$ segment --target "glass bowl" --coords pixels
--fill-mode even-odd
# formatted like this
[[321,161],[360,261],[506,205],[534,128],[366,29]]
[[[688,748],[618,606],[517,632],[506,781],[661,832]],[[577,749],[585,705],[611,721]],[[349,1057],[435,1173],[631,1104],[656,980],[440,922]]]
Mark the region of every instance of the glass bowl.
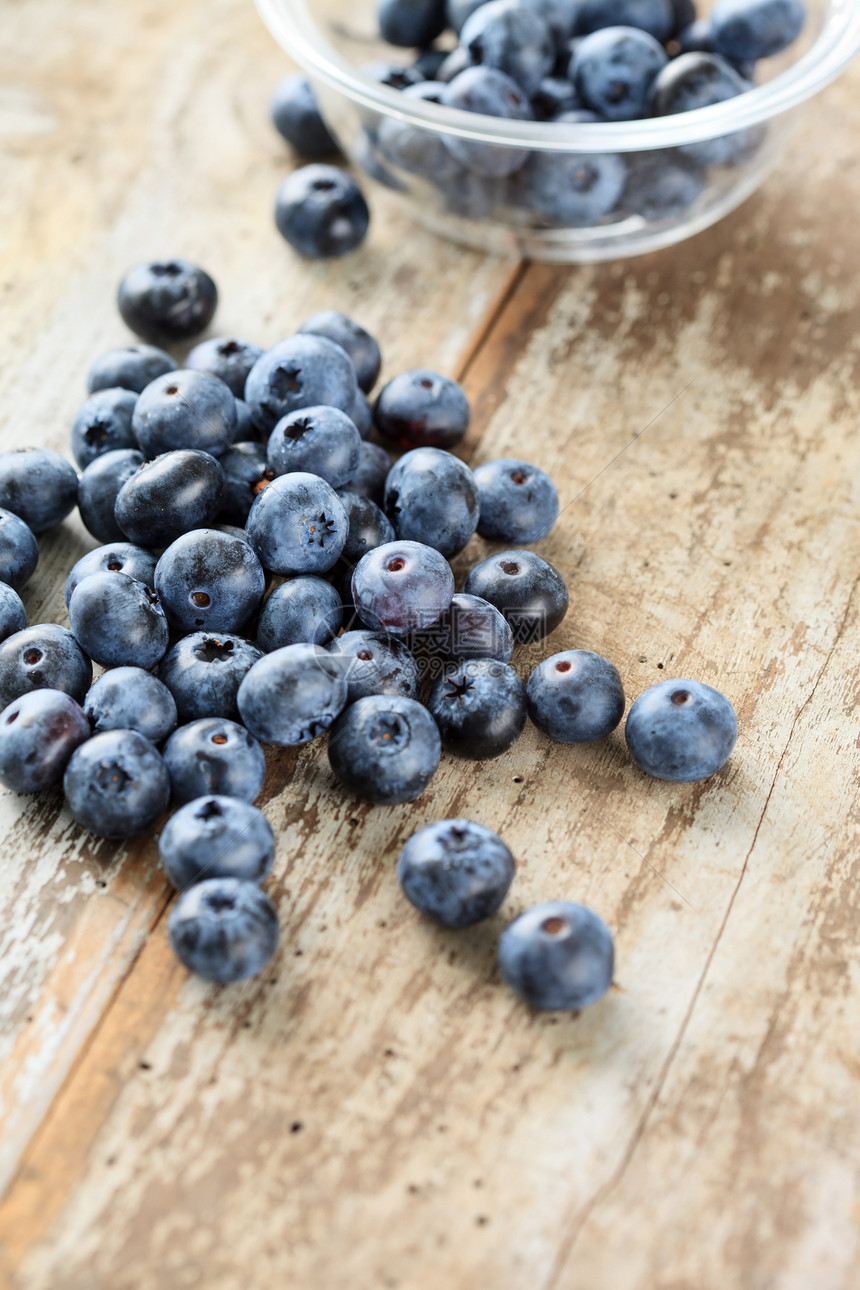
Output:
[[[397,196],[419,221],[456,242],[535,260],[569,263],[612,259],[647,252],[681,241],[724,217],[756,189],[788,146],[800,106],[843,72],[860,47],[860,3],[856,0],[807,0],[808,20],[801,38],[783,54],[758,65],[757,74],[768,79],[733,99],[688,113],[631,121],[569,124],[505,120],[468,113],[409,97],[371,79],[361,70],[372,62],[407,63],[415,55],[384,44],[377,31],[376,0],[255,0],[261,16],[282,47],[310,76],[331,131],[355,164]],[[555,183],[556,163],[575,166],[579,180],[606,169],[606,154],[620,158],[626,178],[614,207],[596,222],[576,224],[577,214],[566,208],[563,219],[536,210],[530,175],[538,171]],[[612,160],[613,183],[618,186],[619,165]]]

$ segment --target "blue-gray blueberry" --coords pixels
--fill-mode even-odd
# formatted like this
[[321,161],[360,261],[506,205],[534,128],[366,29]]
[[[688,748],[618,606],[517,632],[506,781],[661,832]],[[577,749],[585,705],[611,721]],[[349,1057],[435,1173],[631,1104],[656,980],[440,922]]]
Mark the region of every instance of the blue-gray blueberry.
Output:
[[524,1001],[536,1009],[576,1011],[595,1002],[605,994],[612,982],[614,966],[614,947],[611,933],[602,919],[587,907],[564,900],[532,906],[507,926],[499,940],[498,961],[502,978]]
[[170,784],[165,764],[157,749],[146,737],[134,730],[111,730],[95,735],[77,748],[67,765],[63,785],[66,802],[77,823],[96,836],[119,840],[137,835],[149,828],[167,807],[170,794]]
[[426,708],[411,698],[377,694],[362,698],[350,705],[332,727],[329,741],[328,754],[332,770],[348,791],[375,804],[391,805],[414,801],[424,790],[435,772],[441,756],[441,743],[437,726]]
[[490,917],[501,905],[513,880],[515,869],[514,859],[508,847],[496,833],[476,822],[457,818],[435,822],[413,834],[400,853],[397,869],[398,878],[405,896],[416,909],[449,928],[463,928]]
[[260,809],[241,799],[209,795],[187,802],[169,820],[159,837],[159,852],[163,868],[171,884],[180,891],[204,880],[229,877],[259,883],[267,876],[271,869],[275,850],[275,839],[270,825]]
[[90,725],[80,705],[64,692],[52,689],[42,689],[24,694],[6,707],[0,714],[0,783],[17,793],[27,793],[48,789],[59,782],[75,749],[91,736]]

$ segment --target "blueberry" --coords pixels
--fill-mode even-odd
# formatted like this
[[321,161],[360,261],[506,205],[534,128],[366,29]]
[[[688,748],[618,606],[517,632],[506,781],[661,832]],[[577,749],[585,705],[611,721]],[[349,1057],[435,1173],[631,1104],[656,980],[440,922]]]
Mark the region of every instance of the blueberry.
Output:
[[237,632],[244,627],[260,605],[265,591],[265,575],[258,559],[246,541],[210,528],[203,528],[185,534],[172,543],[162,555],[156,567],[154,586],[161,598],[171,629],[190,633],[199,629],[214,633]]
[[136,393],[119,387],[100,389],[89,397],[76,414],[73,423],[71,437],[72,452],[76,463],[82,470],[101,455],[116,449],[133,449],[138,446],[132,426],[132,417],[137,398]]
[[136,730],[110,730],[93,736],[73,753],[65,772],[63,783],[66,802],[77,823],[96,836],[119,840],[137,835],[148,829],[167,807],[170,794],[170,784],[165,763],[154,745]]
[[260,794],[265,776],[265,756],[257,739],[239,724],[223,718],[204,718],[181,726],[170,736],[164,749],[164,761],[169,773],[172,796],[176,802],[183,803],[208,794],[220,794],[252,801]]
[[[378,132],[378,146],[386,160],[406,172],[424,177],[439,186],[453,185],[462,169],[449,150],[442,135],[393,117],[381,120]],[[403,92],[403,97],[441,104],[444,87],[441,83],[426,82],[419,85],[408,87]]]
[[255,883],[235,878],[213,878],[193,885],[181,894],[171,912],[168,927],[170,943],[176,955],[186,968],[207,980],[222,984],[230,984],[258,974],[273,956],[278,946],[279,932],[276,913],[268,898]]
[[89,532],[102,543],[122,541],[123,533],[115,517],[116,500],[122,487],[144,463],[144,455],[135,449],[115,449],[98,457],[85,468],[79,481],[78,492],[78,505],[81,518]]
[[373,411],[366,395],[359,389],[356,393],[355,400],[349,414],[358,431],[361,441],[368,440],[373,430]]
[[268,435],[281,418],[295,411],[322,404],[333,406],[349,414],[354,405],[357,389],[356,373],[350,358],[342,347],[324,336],[305,334],[291,336],[267,351],[257,360],[246,381],[245,396],[259,432]]
[[244,800],[223,796],[203,796],[184,805],[169,820],[159,837],[159,851],[163,868],[171,884],[180,891],[204,880],[231,878],[260,883],[271,871],[275,850],[275,839],[270,825],[260,810]]
[[400,853],[397,869],[399,881],[406,897],[415,908],[449,928],[463,928],[490,917],[501,905],[514,877],[515,865],[511,852],[498,835],[482,825],[463,819],[449,819],[434,823],[413,834]]
[[711,34],[715,51],[728,59],[737,62],[766,58],[782,51],[796,40],[805,25],[806,11],[804,0],[718,0],[710,14]]
[[435,624],[415,642],[416,649],[444,662],[472,659],[490,659],[507,664],[513,655],[514,643],[512,629],[497,608],[478,596],[460,593],[454,596],[450,606]]
[[377,428],[382,436],[404,448],[427,446],[449,448],[459,443],[467,433],[470,417],[469,404],[461,387],[457,382],[428,369],[413,369],[396,376],[383,387],[376,399],[374,417]]
[[639,29],[626,27],[609,27],[598,30],[579,41],[571,62],[570,76],[585,106],[608,120],[634,120],[646,115],[650,88],[657,75],[668,62],[666,52],[654,37]]
[[[533,114],[525,91],[507,75],[490,67],[478,66],[467,68],[447,83],[442,98],[443,105],[465,111],[510,120],[533,120]],[[445,142],[453,156],[468,169],[483,177],[498,178],[512,174],[522,166],[528,154],[526,149],[488,144],[446,135]]]
[[32,575],[37,565],[39,556],[38,544],[32,531],[24,521],[8,510],[0,509],[0,581],[17,590],[23,587]]
[[11,635],[23,630],[26,626],[26,612],[20,597],[12,587],[0,581],[0,643]]
[[336,493],[324,480],[312,474],[296,472],[276,478],[258,495],[251,509],[247,523],[248,537],[265,570],[283,575],[324,572],[333,567],[342,553],[347,537],[346,511]]
[[241,682],[254,663],[262,657],[262,651],[248,641],[236,636],[216,635],[210,632],[197,632],[183,637],[168,650],[159,667],[158,676],[175,701],[179,722],[184,724],[207,717],[216,717],[238,720],[237,694]]
[[44,623],[30,626],[10,636],[0,644],[0,710],[29,691],[43,689],[61,690],[82,704],[92,678],[92,664],[69,630],[53,623]]
[[441,754],[441,743],[437,726],[428,712],[420,703],[410,698],[376,694],[360,699],[347,708],[332,728],[328,750],[330,764],[335,774],[348,791],[377,805],[393,805],[414,801],[426,788],[438,765]]
[[671,0],[673,15],[672,37],[677,39],[681,33],[697,20],[696,7],[694,0]]
[[186,532],[212,524],[219,510],[224,487],[224,475],[218,462],[209,454],[194,450],[176,450],[162,455],[140,467],[119,490],[115,506],[115,517],[123,535],[138,545],[164,548]]
[[221,380],[205,372],[190,370],[176,370],[156,379],[139,395],[133,418],[133,427],[141,449],[149,459],[175,449],[196,449],[217,457],[227,451],[232,444],[236,428],[236,398]]
[[277,193],[275,209],[275,224],[285,240],[304,257],[312,259],[337,257],[349,253],[363,242],[369,226],[370,214],[366,200],[353,177],[338,167],[316,164],[297,169],[283,181]]
[[104,389],[120,387],[139,394],[152,380],[175,368],[174,360],[163,350],[146,344],[131,344],[104,352],[94,361],[87,376],[87,391],[91,394]]
[[582,650],[569,650],[554,655],[540,663],[531,673],[527,686],[528,715],[537,728],[560,743],[588,742],[605,738],[619,723],[624,712],[625,700],[621,679],[617,670],[611,662],[598,654]]
[[239,711],[246,727],[261,741],[282,746],[297,746],[316,738],[331,725],[347,702],[347,686],[343,671],[338,662],[324,650],[314,645],[300,643],[284,647],[267,654],[255,664],[243,680],[238,696]]
[[669,38],[674,28],[675,18],[672,0],[580,0],[577,9],[575,34],[583,36],[600,29],[620,26],[637,28],[646,31],[657,40],[662,42]]
[[561,113],[577,110],[582,107],[582,102],[575,88],[567,77],[546,77],[539,84],[531,99],[532,106],[536,120],[546,121],[556,119]]
[[0,713],[0,783],[15,792],[28,793],[50,788],[59,782],[74,750],[91,736],[89,723],[78,703],[64,692],[51,689],[42,689],[25,694],[12,702]]
[[706,779],[722,767],[732,752],[737,739],[737,720],[731,703],[721,692],[703,683],[690,680],[666,680],[651,687],[635,701],[628,715],[625,732],[628,748],[635,762],[647,773],[660,779],[681,782],[692,782]]
[[74,590],[69,603],[69,615],[72,632],[82,649],[96,662],[105,667],[135,666],[147,669],[152,667],[166,654],[169,638],[168,624],[158,596],[154,590],[124,573],[104,572],[85,578]]
[[68,608],[75,588],[87,577],[106,572],[123,573],[149,586],[153,586],[156,563],[156,559],[149,551],[129,543],[120,542],[99,547],[80,558],[69,573],[65,586],[65,603]]
[[518,459],[496,459],[474,469],[473,476],[478,492],[480,515],[477,531],[483,537],[497,541],[529,544],[546,537],[553,528],[559,512],[558,494],[550,477],[537,467]]
[[614,963],[614,949],[611,933],[601,918],[587,907],[562,900],[534,906],[515,919],[503,932],[499,942],[498,961],[503,980],[532,1007],[544,1010],[578,1010],[595,1002],[605,994],[612,982]]
[[172,695],[165,685],[149,672],[137,667],[128,666],[114,668],[102,675],[88,690],[84,703],[84,710],[95,733],[111,730],[136,730],[154,744],[160,744],[172,733],[177,723],[177,708]]
[[342,554],[343,559],[351,565],[355,565],[369,551],[394,540],[396,535],[394,527],[378,505],[370,499],[346,490],[339,490],[338,494],[346,512],[348,527],[348,538]]
[[507,751],[520,736],[525,725],[527,713],[525,689],[518,675],[509,665],[489,659],[473,659],[455,665],[435,682],[428,701],[428,707],[439,728],[443,747],[450,753],[476,761],[491,759]]
[[370,695],[387,695],[417,699],[419,692],[419,671],[413,655],[402,641],[388,633],[354,630],[337,637],[328,647],[330,653],[337,656],[342,661],[348,688],[347,703],[351,704]]
[[454,579],[450,567],[444,557],[434,549],[416,542],[399,540],[376,548],[363,557],[353,573],[351,583],[353,602],[366,626],[373,630],[382,630],[401,635],[428,627],[438,620],[450,605],[454,592]]
[[[613,209],[621,196],[626,181],[626,162],[620,155],[612,153],[559,153],[533,152],[517,180],[522,202],[545,219],[565,227],[584,227],[596,223]],[[581,121],[589,114],[581,112],[561,113],[556,120],[561,123]]]
[[320,159],[338,153],[338,146],[323,119],[315,92],[309,81],[302,75],[295,74],[285,78],[278,83],[270,102],[270,117],[279,134],[301,154],[312,159]]
[[191,349],[185,360],[186,368],[206,373],[217,378],[227,385],[237,400],[242,398],[247,377],[254,364],[264,351],[260,347],[235,337],[214,337],[201,342]]
[[430,44],[444,31],[446,24],[445,0],[377,0],[377,14],[381,35],[390,44],[403,47],[421,48]]
[[221,523],[244,527],[252,504],[256,497],[276,476],[276,472],[269,468],[267,463],[266,446],[255,442],[236,442],[220,462],[225,480],[223,499],[218,517]]
[[0,453],[0,507],[16,515],[26,523],[35,535],[55,527],[69,514],[76,504],[78,493],[78,477],[73,467],[57,453],[43,448],[19,448]]
[[275,589],[265,602],[259,618],[256,639],[257,646],[267,653],[295,644],[327,645],[341,628],[343,619],[341,598],[335,588],[321,578],[306,576],[288,580]]
[[552,564],[529,550],[511,550],[489,557],[475,566],[466,578],[463,590],[487,600],[501,612],[511,627],[517,644],[532,643],[551,633],[562,621],[568,609],[569,599],[567,588],[562,577]]
[[[657,77],[651,88],[651,113],[656,116],[685,112],[729,100],[749,90],[751,86],[734,67],[717,55],[705,53],[685,53],[672,60]],[[678,151],[702,166],[735,164],[748,158],[758,145],[761,137],[761,128],[753,127],[716,138],[682,146]]]
[[449,558],[464,548],[474,533],[478,523],[478,494],[473,474],[464,463],[446,451],[435,448],[419,448],[406,453],[391,470],[386,481],[384,504],[399,539],[415,541],[433,547]]
[[676,218],[690,208],[705,190],[706,174],[695,162],[674,150],[665,150],[631,154],[628,159],[628,170],[626,184],[620,205],[650,222]]
[[300,334],[312,334],[322,336],[341,346],[352,360],[360,389],[366,393],[372,389],[379,375],[382,359],[379,345],[372,335],[347,315],[333,310],[326,310],[313,315],[298,330]]
[[218,297],[215,283],[204,270],[184,260],[166,260],[143,263],[130,270],[121,281],[118,291],[119,312],[127,326],[144,340],[158,344],[184,341],[193,338],[207,327],[215,313]]
[[365,496],[379,505],[383,502],[385,480],[393,464],[392,458],[386,450],[375,444],[363,442],[358,467],[349,484],[349,492]]
[[469,53],[472,62],[503,73],[530,95],[536,90],[539,82],[552,71],[555,60],[555,49],[553,37],[547,24],[535,10],[516,0],[490,0],[473,13],[466,21],[460,33],[460,43]]
[[318,476],[335,488],[345,485],[358,467],[361,453],[361,439],[353,420],[344,412],[328,405],[319,405],[291,413],[281,419],[272,430],[267,447],[267,462],[270,469],[277,475],[299,472]]

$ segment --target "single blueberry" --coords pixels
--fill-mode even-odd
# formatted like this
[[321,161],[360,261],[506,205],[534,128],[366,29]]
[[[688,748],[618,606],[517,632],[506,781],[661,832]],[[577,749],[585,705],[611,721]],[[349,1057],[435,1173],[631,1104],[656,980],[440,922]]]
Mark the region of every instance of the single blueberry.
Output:
[[577,6],[575,35],[584,36],[603,28],[620,26],[637,28],[647,32],[660,42],[667,40],[674,29],[675,17],[672,0],[580,0]]
[[347,513],[348,531],[347,541],[342,554],[344,560],[354,566],[369,551],[394,540],[396,536],[395,529],[387,517],[376,503],[367,498],[343,488],[337,492]]
[[[653,83],[651,90],[651,115],[661,116],[694,110],[729,100],[753,88],[732,65],[716,54],[700,53],[685,53],[670,61]],[[681,146],[677,151],[702,166],[737,164],[749,158],[759,145],[762,135],[761,127],[751,127],[715,138]]]
[[281,136],[304,156],[314,159],[322,159],[338,152],[338,146],[323,119],[315,91],[305,76],[294,74],[283,79],[278,83],[270,101],[270,114],[272,122]]
[[65,586],[65,602],[68,609],[74,589],[87,577],[106,572],[123,573],[149,586],[153,586],[156,563],[156,559],[149,551],[129,543],[120,542],[105,545],[87,553],[76,562],[68,576]]
[[26,626],[26,611],[20,597],[14,589],[4,582],[0,582],[0,643],[11,635],[23,630]]
[[477,530],[481,536],[494,541],[526,544],[538,541],[547,536],[554,526],[559,510],[558,494],[550,477],[537,467],[517,459],[497,459],[478,466],[473,473],[478,495],[480,514]]
[[82,470],[103,454],[118,449],[136,449],[137,443],[132,426],[132,417],[138,394],[120,387],[100,389],[90,396],[77,412],[72,425],[71,440],[72,452],[76,463]]
[[[546,220],[564,227],[584,227],[595,223],[611,212],[622,194],[626,178],[626,161],[622,156],[613,153],[533,152],[517,179],[517,200]],[[599,119],[588,112],[561,113],[556,120],[561,123],[573,123]]]
[[645,691],[634,703],[628,715],[625,732],[628,748],[635,762],[647,773],[660,779],[681,782],[693,782],[706,779],[722,767],[729,757],[737,740],[737,720],[731,703],[721,692],[701,682],[683,679],[662,681]]
[[279,421],[271,432],[267,447],[267,465],[277,475],[299,472],[320,476],[335,489],[345,485],[358,467],[361,453],[361,438],[353,420],[344,412],[326,404],[290,413]]
[[563,901],[557,901],[533,906],[507,926],[500,939],[498,953],[499,968],[503,980],[532,1007],[539,1009],[576,1011],[595,1002],[605,994],[612,982],[614,963],[613,937],[601,918],[585,906]]
[[379,345],[372,335],[349,316],[333,310],[326,310],[315,314],[304,322],[298,330],[299,334],[313,334],[322,336],[341,346],[352,360],[360,390],[366,393],[372,389],[379,375],[382,359]]
[[118,307],[123,320],[130,329],[147,341],[160,344],[189,340],[204,330],[210,322],[217,306],[218,295],[215,283],[205,271],[187,261],[177,259],[143,263],[133,268],[123,277],[118,290]]
[[803,29],[806,19],[806,8],[804,0],[718,0],[710,14],[711,36],[715,51],[722,56],[735,62],[753,61],[775,55],[785,49],[795,41]]
[[349,492],[367,497],[378,505],[383,502],[385,480],[394,462],[390,454],[378,445],[371,443],[363,443],[357,470],[349,482]]
[[24,521],[8,510],[0,509],[0,581],[17,590],[23,587],[32,575],[38,563],[39,553],[37,541],[32,531]]
[[[508,120],[532,120],[533,114],[526,92],[510,77],[492,67],[472,66],[461,72],[446,84],[442,97],[443,105],[463,111],[502,118]],[[522,166],[528,155],[527,149],[479,142],[446,135],[445,142],[452,155],[470,171],[487,178],[499,178],[512,174]]]
[[415,908],[449,928],[463,928],[490,917],[501,905],[513,880],[515,869],[514,859],[509,849],[498,835],[484,826],[465,819],[447,819],[432,824],[411,835],[399,856],[397,870],[399,882],[406,897]]
[[29,691],[44,689],[62,690],[81,704],[92,680],[92,664],[70,631],[52,622],[32,625],[10,636],[0,644],[0,710]]
[[396,376],[381,389],[375,403],[374,416],[376,426],[382,436],[404,448],[421,447],[451,448],[462,440],[469,426],[470,414],[468,401],[460,385],[455,381],[428,369],[413,369]]
[[120,387],[139,394],[150,382],[159,376],[174,369],[175,361],[163,350],[146,344],[131,344],[107,351],[98,357],[91,366],[87,378],[87,391],[91,394],[104,389]]
[[79,480],[78,495],[78,506],[81,518],[88,531],[99,541],[103,543],[122,541],[123,533],[115,517],[116,500],[122,487],[143,464],[145,459],[142,453],[135,449],[115,449],[98,457],[85,468]]
[[290,579],[273,590],[263,606],[257,625],[256,643],[260,650],[268,653],[292,644],[327,645],[342,627],[343,611],[340,595],[331,584],[318,577],[305,576]]
[[275,850],[275,839],[270,825],[260,810],[244,800],[225,796],[203,796],[184,805],[170,819],[159,837],[159,851],[163,869],[174,888],[180,891],[204,880],[231,878],[260,883],[271,871]]
[[377,805],[394,805],[413,801],[424,791],[437,768],[442,753],[438,728],[426,708],[411,698],[377,694],[362,698],[349,706],[333,726],[329,740],[328,755],[332,770],[348,791]]
[[276,472],[268,467],[265,445],[255,442],[236,442],[220,461],[225,481],[223,498],[218,517],[220,522],[244,528],[255,497],[276,477]]
[[188,369],[173,371],[154,380],[139,396],[133,416],[133,427],[142,451],[150,459],[170,451],[180,449],[197,449],[218,458],[230,448],[236,431],[236,399],[224,382],[206,372]]
[[353,602],[364,624],[372,630],[382,630],[398,635],[424,629],[436,622],[450,605],[454,592],[454,577],[446,559],[436,550],[420,543],[399,540],[376,548],[363,557],[353,573],[351,583]]
[[569,605],[569,596],[565,582],[556,568],[530,550],[511,550],[489,557],[475,566],[466,578],[463,590],[487,600],[501,612],[511,627],[517,644],[532,643],[551,633],[563,620]]
[[343,665],[348,688],[347,704],[353,704],[359,699],[374,695],[400,696],[418,700],[419,690],[419,673],[415,658],[403,642],[389,633],[352,630],[336,638],[328,647],[329,653],[338,657]]
[[263,353],[249,373],[245,388],[245,400],[251,409],[259,433],[268,435],[282,417],[310,406],[331,405],[349,414],[354,405],[358,386],[352,360],[341,346],[323,335],[301,334],[287,338]]
[[460,43],[469,53],[472,63],[494,69],[508,76],[529,95],[533,94],[542,79],[550,73],[555,61],[555,41],[548,25],[534,7],[529,7],[518,0],[490,0],[474,12],[466,21],[460,33]]
[[571,62],[570,77],[585,106],[608,120],[634,120],[646,115],[651,84],[668,61],[666,52],[656,39],[645,31],[629,27],[609,27],[598,30],[579,41]]
[[92,575],[78,584],[69,601],[69,615],[72,632],[82,649],[96,662],[105,667],[135,666],[147,669],[156,665],[166,652],[169,640],[168,623],[157,593],[143,583],[123,573],[106,572]]
[[254,364],[263,352],[261,347],[235,337],[214,337],[201,342],[190,350],[185,361],[185,368],[206,373],[217,378],[227,385],[237,400],[242,398],[247,377]]
[[284,575],[324,572],[333,567],[342,553],[347,537],[347,519],[343,505],[334,490],[318,476],[302,472],[296,472],[276,478],[258,495],[251,509],[247,523],[248,537],[265,570]]
[[76,504],[78,496],[78,477],[74,467],[56,452],[42,448],[19,448],[0,453],[0,507],[16,515],[25,522],[35,535],[55,527],[69,514]]
[[369,226],[370,214],[364,195],[353,177],[338,167],[316,164],[297,169],[283,181],[277,193],[275,209],[275,224],[285,240],[303,256],[310,259],[339,257],[352,251],[363,242]]
[[439,728],[443,747],[450,753],[476,761],[491,759],[507,751],[520,736],[525,726],[527,710],[525,689],[518,675],[509,665],[490,659],[472,659],[454,665],[436,681],[428,699],[428,707]]
[[196,632],[182,638],[167,652],[160,665],[158,674],[161,681],[170,693],[175,703],[179,721],[184,724],[207,717],[216,717],[238,720],[237,694],[243,679],[252,666],[263,656],[261,650],[242,638],[223,635],[217,636],[209,632]]
[[[386,160],[403,171],[424,177],[442,188],[455,184],[462,167],[446,146],[443,135],[391,116],[381,120],[378,131],[378,146]],[[425,82],[403,90],[403,97],[439,104],[443,102],[444,85],[436,82]]]
[[121,840],[140,834],[150,827],[167,807],[170,794],[168,773],[161,755],[149,740],[135,730],[113,730],[95,735],[75,750],[66,768],[63,785],[66,802],[76,822],[95,836]]
[[168,932],[171,948],[186,968],[207,980],[221,984],[230,984],[258,974],[276,952],[279,939],[277,916],[271,903],[256,883],[234,878],[213,878],[193,885],[180,895],[170,914]]
[[507,664],[513,655],[514,645],[512,629],[496,607],[480,597],[459,592],[453,598],[450,606],[436,623],[411,643],[418,657],[450,662],[472,659],[490,659]]
[[343,709],[347,700],[347,683],[338,661],[321,648],[308,644],[293,644],[266,654],[252,667],[241,684],[238,695],[239,712],[246,727],[261,741],[282,746],[297,746],[316,738],[328,728]]
[[201,528],[180,536],[164,551],[156,567],[154,585],[161,599],[171,627],[174,631],[193,632],[200,629],[217,633],[240,632],[258,608],[265,592],[265,575],[258,559],[247,541],[210,528]]
[[606,738],[619,723],[624,712],[625,700],[621,677],[612,662],[597,654],[582,650],[569,650],[554,655],[540,663],[532,672],[527,683],[528,715],[537,728],[558,742],[567,743],[587,742]]
[[674,39],[678,39],[679,35],[692,24],[697,21],[695,0],[671,0],[673,15],[673,27],[671,35]]
[[430,44],[444,31],[446,24],[445,0],[377,0],[377,15],[381,36],[391,45],[410,48],[421,48]]
[[210,794],[219,794],[254,801],[261,791],[265,775],[265,755],[257,739],[239,724],[223,718],[205,718],[180,726],[169,738],[164,749],[164,760],[169,773],[172,796],[175,801],[182,803]]
[[134,666],[116,667],[103,674],[88,690],[84,703],[84,709],[94,733],[112,730],[136,730],[156,745],[162,743],[175,729],[177,722],[177,708],[172,695],[165,685],[149,672]]
[[446,451],[435,448],[419,448],[406,453],[391,470],[386,481],[384,506],[400,539],[420,542],[433,547],[449,558],[464,548],[476,530],[479,514],[476,483],[471,471],[463,462]]
[[52,689],[42,689],[25,694],[12,702],[0,714],[0,783],[17,793],[28,793],[51,788],[60,781],[67,764],[76,748],[91,736],[90,725],[78,703],[64,692]]
[[166,547],[184,533],[212,524],[219,510],[224,487],[224,475],[218,462],[209,454],[195,450],[177,450],[164,454],[142,465],[119,490],[115,506],[115,516],[122,534],[135,544],[153,547]]

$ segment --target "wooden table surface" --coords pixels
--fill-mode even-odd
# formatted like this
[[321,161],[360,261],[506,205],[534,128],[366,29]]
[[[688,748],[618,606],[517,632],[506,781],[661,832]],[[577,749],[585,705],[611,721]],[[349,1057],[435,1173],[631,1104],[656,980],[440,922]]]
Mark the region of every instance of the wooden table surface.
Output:
[[[271,754],[262,802],[279,838],[270,890],[282,924],[282,949],[262,978],[224,990],[193,979],[175,962],[164,935],[169,897],[152,836],[122,848],[83,834],[55,796],[2,799],[0,955],[3,1283],[18,1290],[246,1290],[275,1285],[297,1290],[847,1290],[857,1286],[860,1140],[860,985],[858,579],[860,572],[860,272],[859,67],[823,97],[767,187],[724,223],[675,250],[614,265],[566,270],[510,264],[434,241],[377,194],[368,244],[340,264],[300,263],[272,230],[272,193],[291,160],[266,121],[267,94],[287,65],[246,0],[4,1],[0,5],[0,419],[4,446],[41,442],[64,452],[91,358],[127,337],[112,304],[119,275],[142,257],[184,254],[211,269],[222,291],[215,328],[271,344],[322,306],[353,313],[381,338],[387,375],[420,363],[463,377],[474,407],[470,459],[522,454],[554,474],[566,509],[543,550],[570,582],[571,611],[545,651],[584,646],[614,659],[631,697],[665,676],[694,676],[723,688],[738,708],[741,736],[729,766],[703,785],[649,781],[628,762],[620,729],[600,747],[555,747],[530,727],[509,755],[480,767],[449,759],[414,807],[366,808],[335,788],[321,745]],[[531,902],[580,899],[602,913],[617,937],[617,989],[580,1016],[532,1015],[498,981],[494,948],[503,923]],[[453,934],[427,927],[398,894],[393,860],[414,828],[459,812],[500,829],[518,858],[518,877],[501,914],[475,931]],[[74,520],[41,542],[42,562],[25,595],[30,621],[65,620],[61,587],[69,565],[94,542]]]

